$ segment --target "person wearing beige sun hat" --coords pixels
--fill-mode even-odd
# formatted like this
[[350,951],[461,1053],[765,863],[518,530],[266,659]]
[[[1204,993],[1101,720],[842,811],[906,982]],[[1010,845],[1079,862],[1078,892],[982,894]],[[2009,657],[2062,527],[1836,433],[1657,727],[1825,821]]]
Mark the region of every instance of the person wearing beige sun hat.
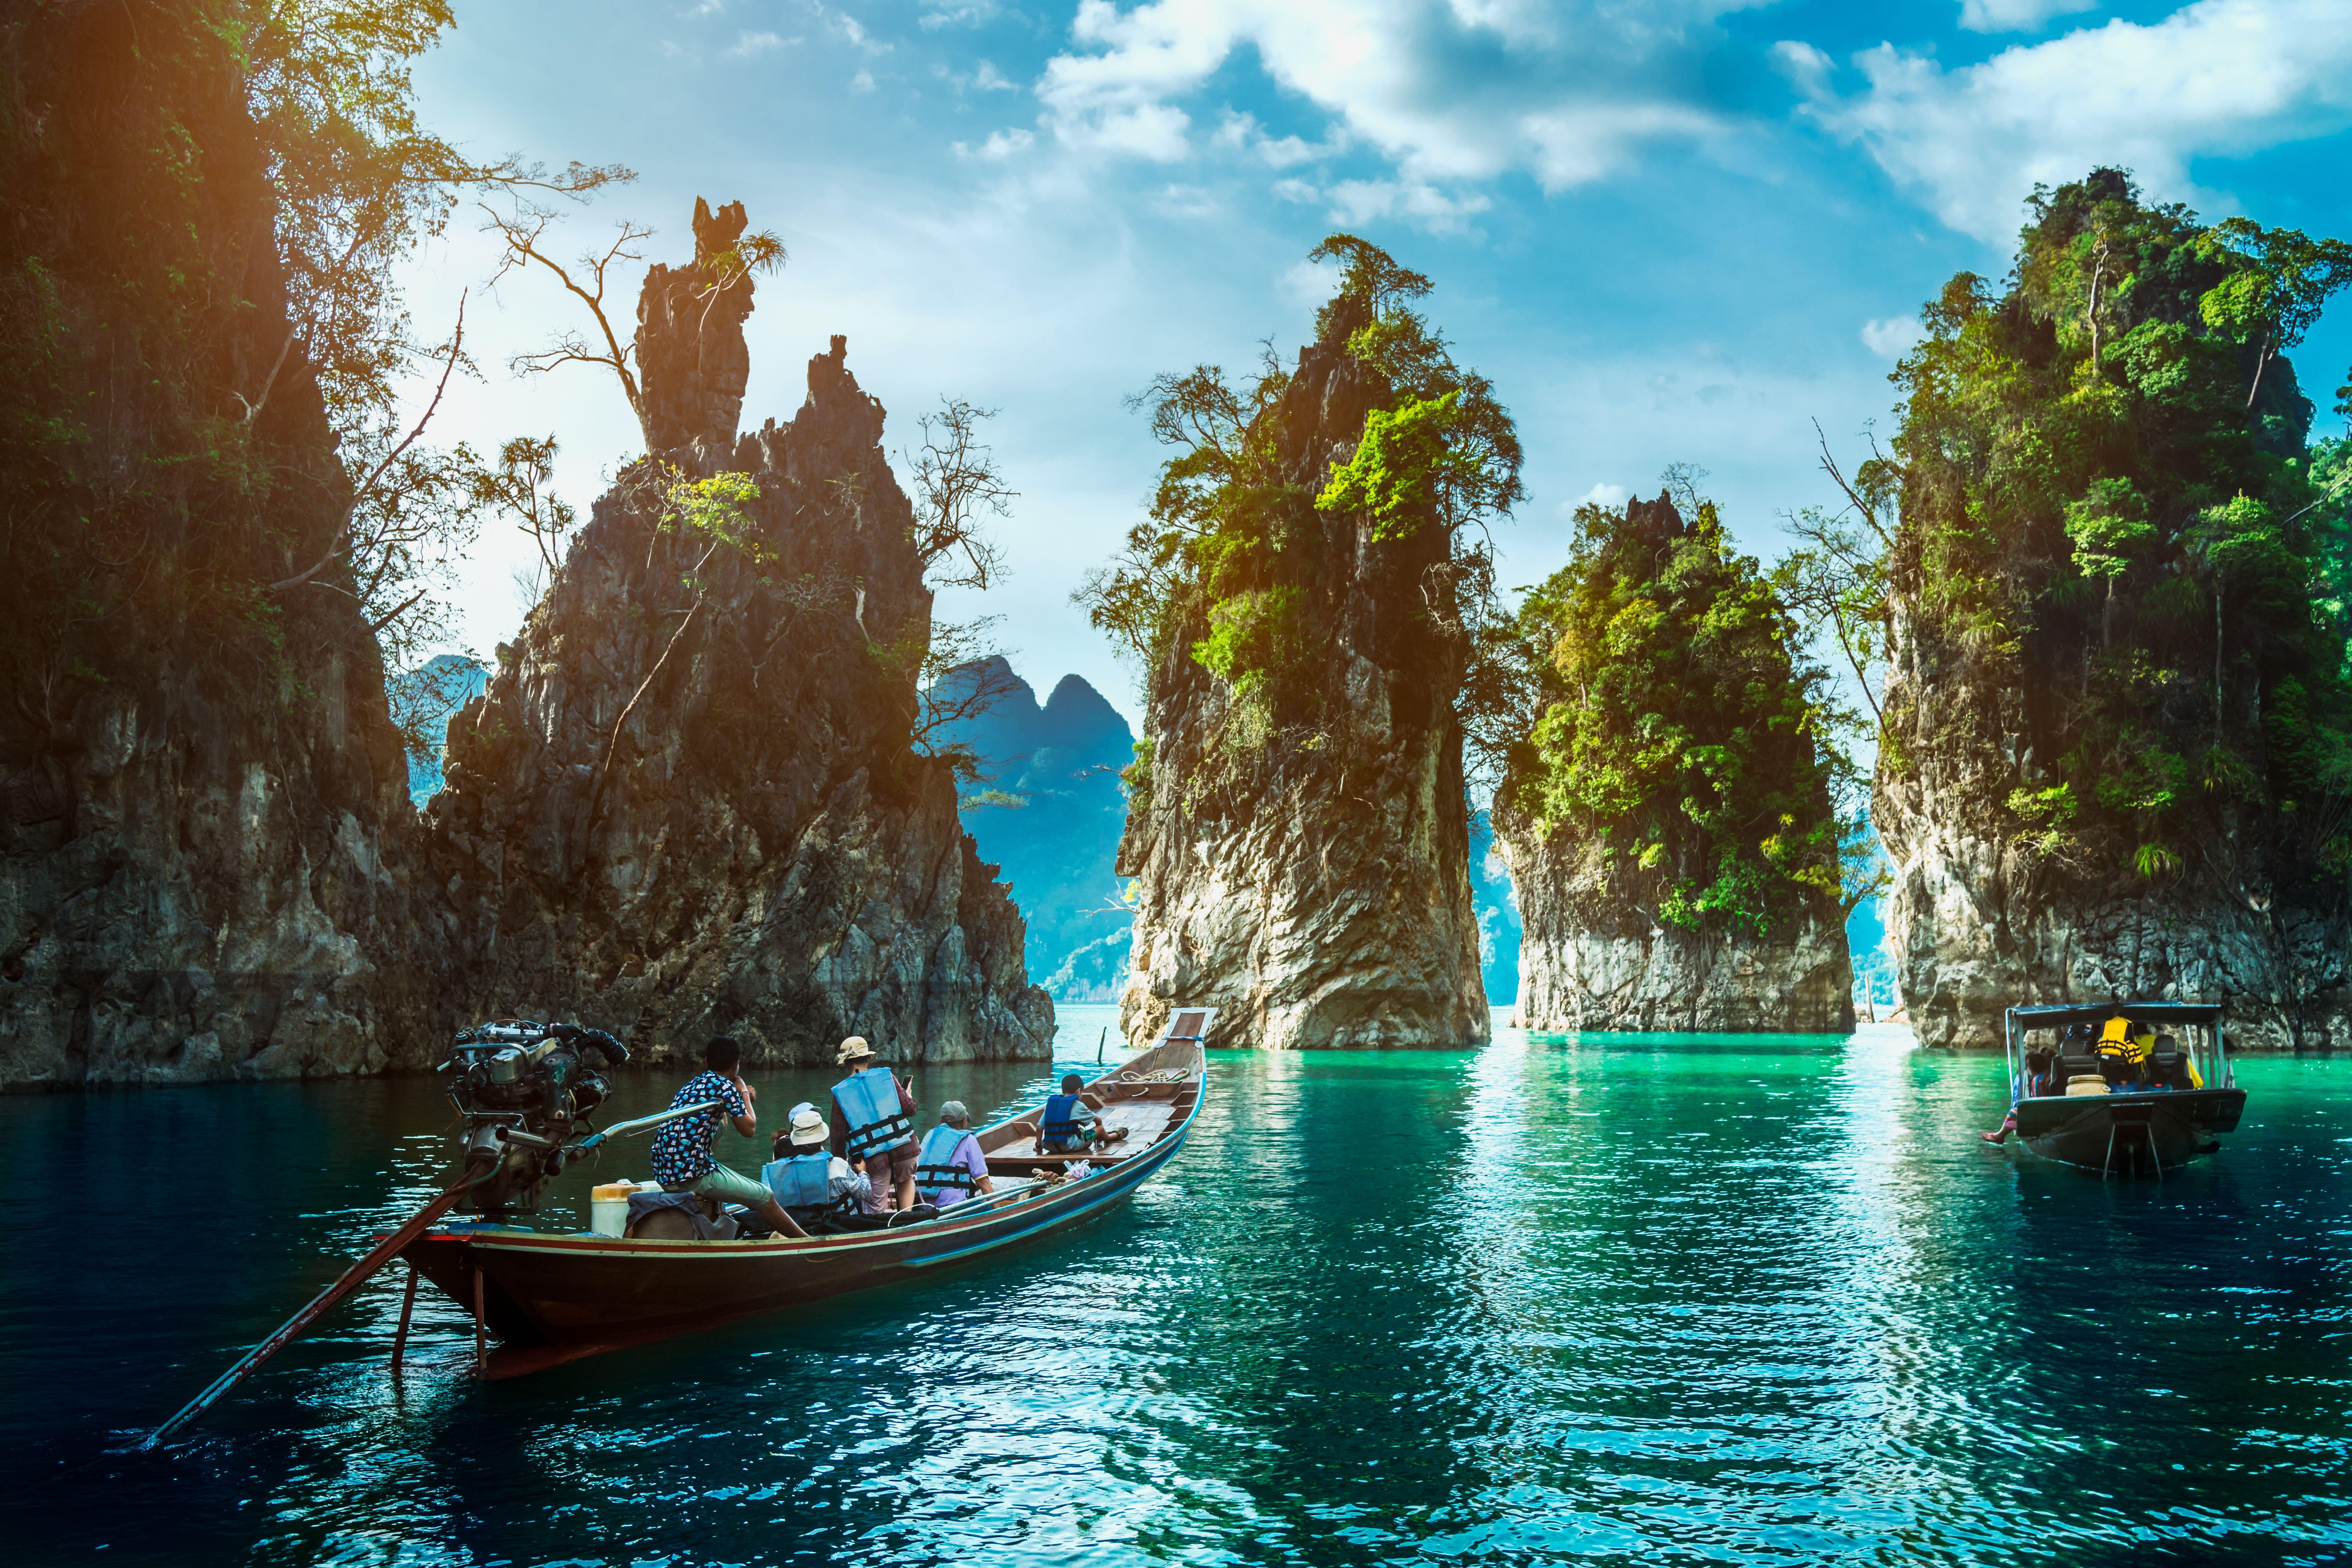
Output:
[[848,1069],[850,1075],[834,1087],[829,1149],[856,1164],[862,1160],[871,1188],[860,1205],[866,1214],[886,1214],[893,1207],[910,1209],[914,1203],[914,1173],[919,1152],[911,1131],[918,1109],[908,1089],[877,1057],[864,1036],[845,1037],[836,1054],[837,1065]]

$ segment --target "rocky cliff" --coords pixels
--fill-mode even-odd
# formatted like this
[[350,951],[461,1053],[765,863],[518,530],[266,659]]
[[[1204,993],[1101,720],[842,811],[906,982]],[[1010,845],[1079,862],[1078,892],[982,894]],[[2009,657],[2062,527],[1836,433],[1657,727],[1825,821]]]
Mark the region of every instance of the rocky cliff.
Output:
[[1523,925],[1517,1018],[1529,1029],[1843,1033],[1853,1022],[1841,880],[1842,833],[1831,799],[1832,760],[1821,737],[1820,675],[1796,658],[1797,629],[1753,560],[1729,549],[1713,503],[1699,501],[1690,520],[1665,493],[1620,509],[1582,508],[1571,563],[1528,595],[1517,626],[1533,689],[1528,732],[1514,748],[1493,810],[1498,841],[1511,869]]
[[445,786],[427,809],[439,882],[454,910],[461,984],[474,1010],[577,1016],[661,1059],[690,1057],[711,1032],[733,1033],[754,1062],[825,1062],[843,1036],[864,1033],[893,1061],[1050,1056],[1052,1005],[1025,977],[1022,917],[961,828],[950,769],[910,750],[917,667],[929,632],[930,599],[908,531],[912,514],[880,447],[885,412],[847,371],[844,339],[809,363],[807,399],[793,421],[737,437],[749,279],[728,293],[741,309],[699,312],[675,303],[743,223],[740,208],[698,212],[695,268],[654,269],[640,314],[648,421],[680,443],[627,468],[604,498],[484,691],[449,723]]
[[1892,451],[1857,487],[1900,508],[1888,568],[1892,658],[1874,816],[1895,872],[1886,915],[1904,1005],[1924,1045],[1998,1047],[2007,1005],[2153,997],[2221,1003],[2239,1044],[2289,1048],[2352,1044],[2347,785],[2338,762],[2352,740],[2342,622],[2314,609],[2310,584],[2326,577],[2344,508],[2312,474],[2346,454],[2305,448],[2312,410],[2260,322],[2236,323],[2225,304],[2260,274],[2227,229],[2208,229],[2184,208],[2143,205],[2124,174],[2105,170],[2033,199],[2014,275],[2000,293],[1963,274],[1928,308],[1929,334],[1901,372],[1908,399]]
[[1919,1042],[1930,1047],[2000,1048],[2004,1008],[2023,1004],[2160,998],[2223,1003],[2232,1045],[2255,1049],[2323,1048],[2352,1043],[2352,994],[2347,994],[2346,957],[2352,935],[2338,910],[2281,895],[2274,886],[2231,887],[2189,896],[2136,887],[2123,877],[2055,885],[2016,850],[2015,826],[1988,807],[1983,791],[2006,784],[2021,771],[1996,741],[1975,756],[1957,746],[1943,747],[1905,778],[1880,785],[1874,810],[1896,872],[1887,911],[1901,999]]
[[[1453,542],[1441,525],[1383,530],[1366,510],[1318,508],[1312,500],[1364,437],[1368,414],[1396,403],[1396,389],[1348,347],[1368,312],[1342,299],[1250,432],[1283,496],[1259,534],[1270,545],[1269,586],[1213,603],[1204,597],[1178,605],[1150,672],[1145,731],[1118,870],[1137,879],[1137,920],[1121,1023],[1131,1041],[1151,1037],[1175,1005],[1219,1006],[1213,1046],[1281,1048],[1471,1046],[1490,1035],[1468,876],[1461,728],[1453,708],[1467,654],[1454,615]],[[1221,636],[1265,644],[1267,675],[1221,676],[1195,651]]]
[[439,1044],[431,996],[437,928],[418,917],[401,869],[411,858],[404,765],[374,642],[336,570],[273,594],[327,552],[350,502],[316,383],[298,358],[270,377],[289,329],[268,187],[227,44],[186,7],[144,4],[36,7],[0,25],[0,598],[8,700],[0,703],[0,1089],[361,1071],[425,1064]]
[[1669,928],[1622,918],[1628,908],[1618,902],[1616,919],[1591,917],[1608,888],[1578,876],[1576,858],[1546,853],[1524,840],[1517,850],[1507,838],[1503,851],[1511,867],[1522,912],[1519,994],[1514,1018],[1527,1028],[1543,1030],[1844,1033],[1853,1026],[1850,961],[1844,930],[1833,912],[1805,911],[1767,938],[1738,940],[1718,931]]

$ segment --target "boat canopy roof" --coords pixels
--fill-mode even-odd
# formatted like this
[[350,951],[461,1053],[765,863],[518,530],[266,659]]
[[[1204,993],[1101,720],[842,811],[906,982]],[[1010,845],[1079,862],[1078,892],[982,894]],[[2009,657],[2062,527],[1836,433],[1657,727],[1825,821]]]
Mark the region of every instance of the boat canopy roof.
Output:
[[2118,1015],[2150,1023],[2170,1022],[2210,1025],[2219,1023],[2223,1010],[2220,1005],[2166,1001],[2116,1001],[2092,1005],[2020,1005],[2008,1008],[2008,1015],[2024,1028],[2054,1027],[2079,1022],[2102,1022]]

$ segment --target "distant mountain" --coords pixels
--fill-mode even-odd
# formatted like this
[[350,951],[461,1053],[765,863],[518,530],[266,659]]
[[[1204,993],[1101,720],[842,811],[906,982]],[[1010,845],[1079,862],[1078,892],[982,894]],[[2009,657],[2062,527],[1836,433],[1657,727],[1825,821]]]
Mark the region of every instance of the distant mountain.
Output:
[[[1133,734],[1125,719],[1081,677],[1066,675],[1041,707],[1033,689],[1000,658],[984,662],[980,678],[1011,684],[1012,691],[988,712],[954,728],[945,738],[969,745],[991,763],[987,790],[967,795],[962,817],[984,860],[998,862],[1028,923],[1027,967],[1032,979],[1063,1002],[1115,1002],[1125,984],[1131,923],[1113,867],[1127,810],[1117,772],[1133,760]],[[1508,878],[1482,811],[1473,816],[1470,872],[1480,935],[1481,958],[1490,1005],[1509,1005],[1517,995],[1520,924]],[[948,679],[970,681],[974,675],[959,671]],[[1003,795],[1024,804],[995,803]]]
[[[436,656],[414,670],[394,673],[387,679],[387,695],[397,721],[406,729],[412,724],[436,740],[445,733],[447,719],[486,689],[489,671],[479,661],[455,653]],[[421,810],[443,784],[442,753],[437,743],[428,756],[409,755],[409,779],[413,805]]]
[[[969,745],[990,763],[988,791],[967,795],[962,817],[984,860],[998,862],[1028,925],[1027,966],[1031,978],[1063,1001],[1115,1001],[1124,982],[1127,937],[1131,924],[1113,868],[1127,807],[1117,773],[1133,760],[1133,735],[1125,719],[1087,682],[1074,674],[1064,677],[1041,707],[1032,688],[1000,658],[983,662],[982,678],[1010,683],[1011,692],[984,714],[956,726],[947,738]],[[949,680],[970,680],[973,675],[958,671]]]

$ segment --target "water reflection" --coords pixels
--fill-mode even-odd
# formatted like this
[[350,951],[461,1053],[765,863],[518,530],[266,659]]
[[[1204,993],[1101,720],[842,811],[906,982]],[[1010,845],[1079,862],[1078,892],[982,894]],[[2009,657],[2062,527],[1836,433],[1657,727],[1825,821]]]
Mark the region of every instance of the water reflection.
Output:
[[[1222,1057],[1191,1146],[1126,1208],[1073,1235],[938,1279],[488,1386],[466,1379],[467,1320],[452,1304],[419,1299],[424,1361],[396,1384],[383,1374],[399,1291],[387,1279],[156,1461],[100,1458],[109,1432],[153,1422],[331,1274],[361,1237],[425,1200],[446,1154],[446,1112],[420,1082],[258,1086],[0,1102],[0,1137],[63,1191],[105,1194],[162,1155],[173,1173],[70,1256],[0,1251],[0,1437],[17,1458],[0,1524],[22,1562],[107,1557],[172,1563],[1246,1563],[2119,1561],[2157,1556],[2316,1562],[2350,1544],[2336,1492],[2347,1461],[2346,1238],[2352,1234],[2352,1063],[2250,1060],[2248,1127],[2218,1159],[2162,1184],[2097,1182],[1979,1144],[2001,1106],[1998,1062],[1921,1057],[1893,1029],[1843,1040],[1595,1037],[1545,1046],[1507,1029],[1478,1054]],[[1007,1109],[1036,1099],[1049,1073],[1000,1066],[924,1068],[919,1095]],[[564,1177],[551,1209],[579,1218],[592,1181],[642,1173],[642,1149]],[[765,1124],[833,1075],[757,1078]],[[617,1115],[658,1108],[673,1082],[630,1078]],[[1107,1015],[1069,1008],[1065,1037],[1085,1059]]]

